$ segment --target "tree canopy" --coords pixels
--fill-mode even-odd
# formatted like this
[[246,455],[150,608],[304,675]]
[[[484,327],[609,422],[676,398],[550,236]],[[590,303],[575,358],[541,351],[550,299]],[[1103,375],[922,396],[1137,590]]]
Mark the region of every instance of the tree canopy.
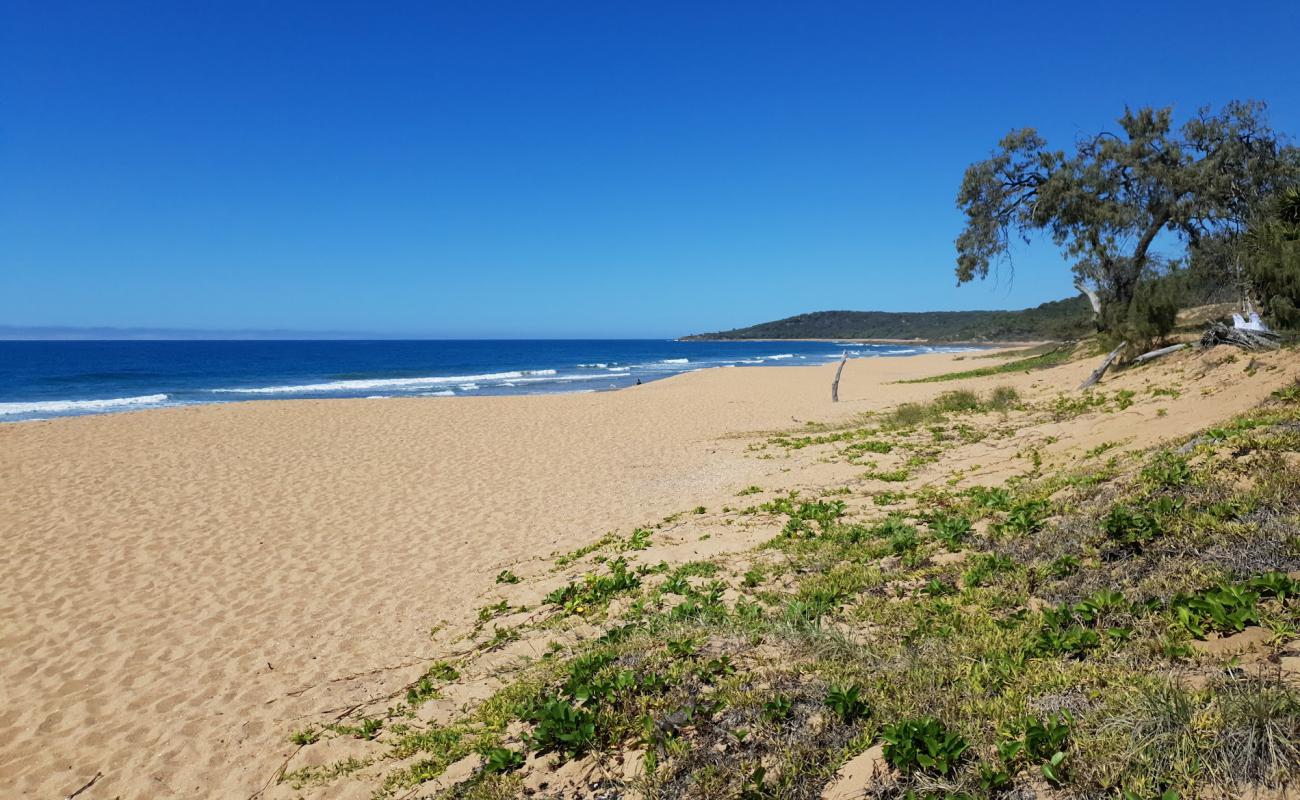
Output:
[[1269,127],[1263,102],[1231,102],[1216,114],[1206,108],[1175,130],[1171,108],[1126,109],[1118,121],[1119,132],[1104,131],[1077,141],[1071,152],[1049,149],[1046,140],[1030,127],[1013,131],[1003,138],[989,159],[972,164],[966,171],[956,200],[967,221],[956,241],[958,283],[986,277],[993,263],[1007,258],[1014,237],[1029,243],[1035,234],[1045,233],[1072,261],[1078,283],[1096,293],[1100,308],[1098,323],[1103,329],[1120,330],[1132,317],[1135,299],[1151,295],[1140,286],[1158,275],[1167,262],[1151,250],[1161,232],[1170,233],[1184,248],[1239,235],[1250,217],[1272,195],[1300,179],[1300,154]]

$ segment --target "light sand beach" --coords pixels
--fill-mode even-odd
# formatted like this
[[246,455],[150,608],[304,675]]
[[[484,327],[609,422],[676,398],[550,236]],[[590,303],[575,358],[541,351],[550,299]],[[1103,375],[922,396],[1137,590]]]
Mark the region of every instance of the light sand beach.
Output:
[[[61,798],[103,773],[82,798],[249,797],[263,788],[286,755],[286,733],[294,721],[366,701],[348,677],[432,660],[430,629],[441,622],[464,624],[499,570],[699,505],[716,506],[750,483],[775,488],[812,482],[825,465],[754,458],[743,434],[841,420],[957,387],[1014,386],[1031,399],[1073,389],[1095,364],[1090,359],[1043,372],[1010,374],[950,384],[899,384],[892,381],[996,363],[929,355],[849,361],[836,405],[828,397],[833,367],[712,369],[611,393],[518,397],[253,402],[180,408],[0,426],[0,587],[0,793],[7,797]],[[1292,363],[1250,375],[1190,356],[1118,381],[1139,389],[1155,375],[1177,374],[1205,389],[1168,402],[1159,418],[1149,407],[1059,425],[1044,448],[1049,458],[1067,459],[1105,439],[1140,448],[1249,407],[1296,373]],[[964,456],[991,475],[1000,468],[992,451]]]

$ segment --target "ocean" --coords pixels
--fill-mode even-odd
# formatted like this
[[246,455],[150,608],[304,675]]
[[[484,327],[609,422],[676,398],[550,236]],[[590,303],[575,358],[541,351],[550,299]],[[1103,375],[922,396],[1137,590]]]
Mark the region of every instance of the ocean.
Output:
[[851,357],[884,357],[975,349],[967,346],[798,342],[631,340],[321,340],[317,341],[0,341],[0,423],[84,414],[118,412],[191,404],[292,398],[443,397],[608,391],[699,369],[744,366],[823,365],[848,350]]

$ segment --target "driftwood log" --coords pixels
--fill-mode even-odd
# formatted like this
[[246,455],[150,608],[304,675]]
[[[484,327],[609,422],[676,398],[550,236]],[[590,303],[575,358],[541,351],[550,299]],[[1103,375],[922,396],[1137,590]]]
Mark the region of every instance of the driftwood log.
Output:
[[832,398],[832,402],[838,402],[838,388],[842,371],[846,363],[848,351],[845,350],[836,370],[831,389]]
[[1169,346],[1145,353],[1136,357],[1133,361],[1135,365],[1159,358],[1165,355],[1182,350],[1190,346],[1188,343],[1180,343],[1175,345]]
[[1119,356],[1123,349],[1127,346],[1127,342],[1123,342],[1108,354],[1101,364],[1079,387],[1080,390],[1086,389],[1096,384]]
[[1221,344],[1227,344],[1251,351],[1278,349],[1280,345],[1279,336],[1271,331],[1257,331],[1237,328],[1228,326],[1220,322],[1214,322],[1208,326],[1200,341],[1200,349],[1205,350]]

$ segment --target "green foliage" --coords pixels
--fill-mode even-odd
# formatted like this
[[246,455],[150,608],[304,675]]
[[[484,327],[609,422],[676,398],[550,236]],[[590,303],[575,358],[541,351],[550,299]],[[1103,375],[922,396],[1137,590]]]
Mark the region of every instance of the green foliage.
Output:
[[1106,536],[1120,551],[1133,553],[1141,551],[1145,545],[1163,533],[1162,526],[1157,514],[1122,504],[1114,505],[1101,523],[1101,529]]
[[1273,198],[1264,212],[1252,225],[1247,237],[1248,256],[1246,266],[1252,287],[1261,299],[1264,312],[1280,328],[1300,329],[1300,188],[1288,187]]
[[994,526],[1000,535],[1016,537],[1029,535],[1041,531],[1046,516],[1050,510],[1050,503],[1043,499],[1028,498],[1016,501],[1008,508],[1006,519]]
[[566,614],[585,614],[601,606],[617,594],[638,588],[641,584],[641,578],[629,571],[627,561],[621,557],[608,563],[609,573],[605,575],[587,574],[581,582],[572,582],[549,593],[545,598],[545,602],[563,606]]
[[881,734],[884,740],[883,755],[891,766],[907,776],[918,771],[946,777],[952,773],[970,746],[960,735],[949,731],[935,718],[925,718],[917,720],[908,720],[885,727]]
[[[974,369],[903,381],[903,383],[921,383],[957,380],[1044,369],[1056,366],[1069,360],[1073,351],[1072,345],[1061,345],[1046,353],[1039,354],[993,366]],[[994,392],[992,400],[994,407],[1000,409],[1007,406],[1001,405],[1006,398],[999,398],[998,393],[1004,386]],[[1081,321],[1090,319],[1091,314],[1080,315]],[[1083,302],[1082,309],[1088,309],[1087,303],[1081,297],[1077,299]]]
[[786,696],[782,694],[777,694],[766,701],[763,705],[763,715],[768,721],[775,722],[779,722],[788,718],[792,711],[792,704],[790,699]]
[[796,494],[792,492],[789,496],[768,502],[761,507],[763,511],[788,515],[789,519],[783,529],[782,535],[791,538],[809,538],[828,531],[834,523],[844,515],[848,507],[842,500],[803,502],[796,502]]
[[829,311],[814,312],[734,330],[685,337],[691,339],[827,339],[916,338],[932,341],[1016,341],[1078,338],[1091,332],[1091,314],[1087,299],[1077,296],[1018,311],[894,312]]
[[1006,489],[1001,487],[972,486],[964,492],[976,508],[986,511],[1006,511],[1010,509],[1013,502],[1012,494]]
[[533,718],[534,728],[526,739],[530,747],[540,753],[555,751],[570,757],[577,757],[588,751],[596,743],[596,728],[594,715],[565,701],[557,699],[547,703],[538,710]]
[[1143,273],[1135,286],[1127,309],[1122,309],[1117,303],[1108,309],[1109,322],[1107,326],[1115,337],[1122,338],[1130,343],[1130,352],[1135,354],[1148,350],[1166,338],[1174,329],[1179,309],[1184,305],[1186,296],[1183,271],[1174,269],[1161,274],[1154,274],[1149,271]]
[[640,528],[636,528],[632,533],[622,548],[627,551],[638,551],[647,549],[650,545],[650,539],[651,533],[648,529]]
[[991,553],[981,553],[970,560],[970,565],[963,576],[963,581],[967,587],[978,587],[984,585],[989,579],[998,574],[1012,570],[1015,566],[1014,562],[1008,557]]
[[1259,622],[1256,606],[1260,596],[1258,592],[1246,586],[1231,584],[1223,584],[1194,594],[1178,594],[1170,601],[1170,611],[1176,621],[1197,639],[1204,639],[1209,632],[1214,631],[1230,633],[1243,631],[1248,623]]
[[831,686],[825,700],[827,706],[845,723],[850,723],[866,716],[868,709],[866,702],[862,697],[863,690],[861,686],[854,684],[846,687],[835,685]]
[[413,686],[408,689],[406,696],[407,705],[414,707],[438,695],[438,684],[456,680],[460,677],[458,671],[451,665],[444,661],[437,661],[432,664]]
[[1065,772],[1066,749],[1073,720],[1068,711],[1061,711],[1043,720],[1029,718],[1006,733],[1006,740],[998,745],[999,756],[1006,765],[1013,766],[1020,762],[1039,766],[1041,773],[1052,785],[1059,786],[1064,782]]
[[1162,230],[1186,241],[1199,241],[1211,232],[1228,230],[1242,221],[1267,188],[1294,180],[1299,169],[1293,149],[1268,127],[1262,103],[1231,102],[1217,114],[1205,110],[1175,131],[1171,109],[1127,108],[1119,120],[1119,132],[1080,137],[1073,152],[1053,151],[1032,127],[1009,132],[990,158],[968,167],[956,199],[966,218],[966,226],[956,240],[958,283],[988,276],[992,264],[1005,258],[1014,239],[1046,234],[1074,263],[1076,279],[1095,285],[1101,306],[1099,325],[1114,332],[1140,321],[1149,330],[1161,327],[1168,313],[1168,300],[1153,295],[1159,287],[1152,282],[1155,264],[1150,249]]
[[290,737],[291,743],[301,746],[311,745],[320,739],[321,732],[317,729],[308,727],[294,732]]
[[511,571],[507,569],[498,573],[495,580],[496,584],[516,584],[520,582],[520,578]]
[[507,773],[518,769],[524,765],[526,758],[525,753],[502,747],[491,747],[485,754],[485,763],[483,767],[484,772],[490,774]]
[[1149,462],[1141,471],[1141,477],[1146,484],[1155,489],[1173,489],[1181,487],[1191,480],[1191,470],[1186,457],[1170,451],[1162,451]]

